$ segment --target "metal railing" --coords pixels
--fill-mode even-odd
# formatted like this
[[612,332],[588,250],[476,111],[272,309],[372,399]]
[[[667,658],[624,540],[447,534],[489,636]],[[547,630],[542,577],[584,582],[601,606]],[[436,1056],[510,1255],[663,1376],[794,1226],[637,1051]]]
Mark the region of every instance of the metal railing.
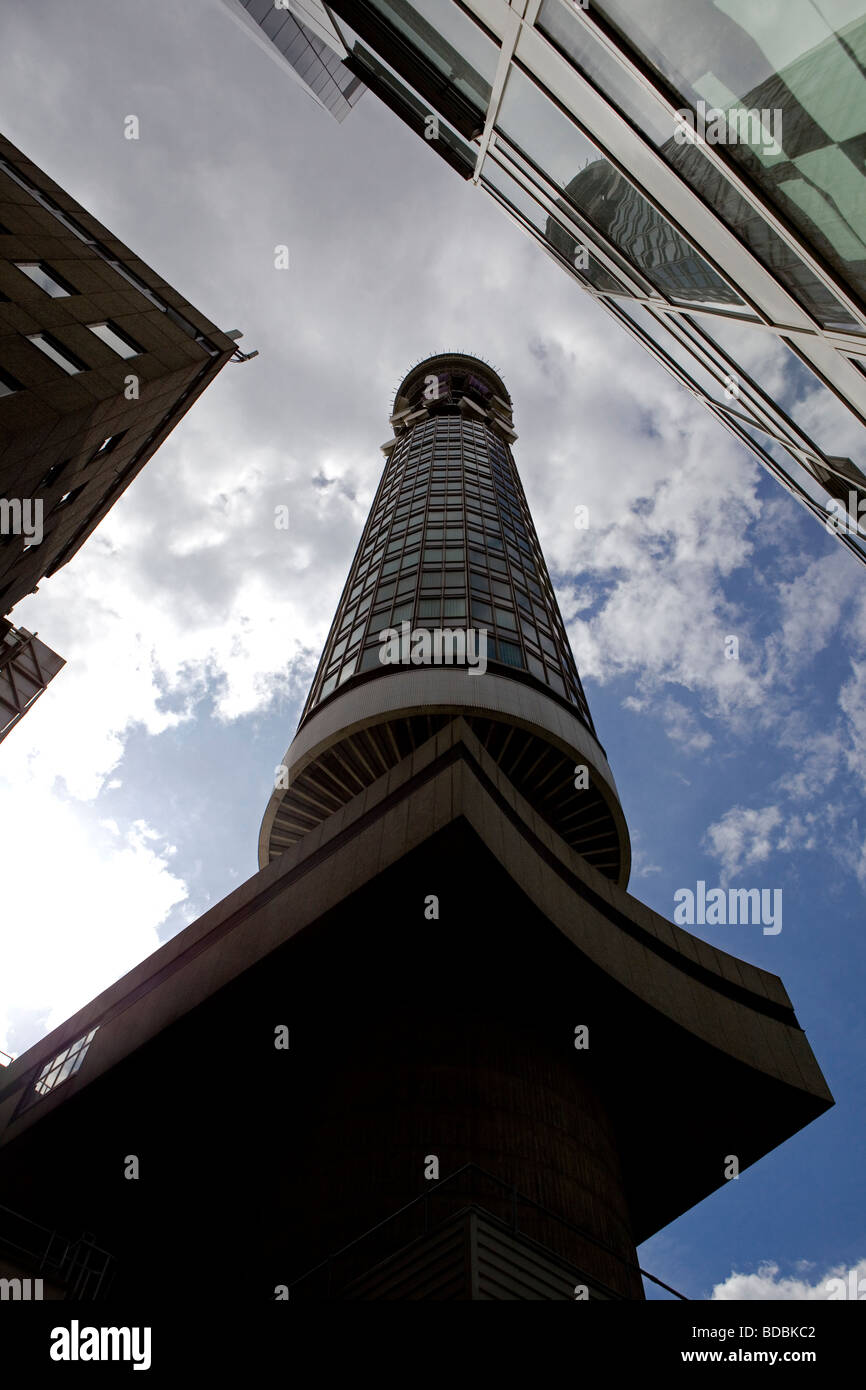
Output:
[[73,1241],[7,1207],[0,1204],[0,1253],[5,1251],[19,1259],[35,1274],[64,1287],[66,1300],[96,1301],[106,1297],[114,1277],[115,1263],[113,1256],[96,1244],[91,1234],[86,1232]]

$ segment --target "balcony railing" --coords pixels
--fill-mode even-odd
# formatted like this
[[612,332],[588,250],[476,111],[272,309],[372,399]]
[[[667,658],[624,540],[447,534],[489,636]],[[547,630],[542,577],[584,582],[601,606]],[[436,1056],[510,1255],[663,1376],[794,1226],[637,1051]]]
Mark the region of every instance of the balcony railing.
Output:
[[0,1204],[0,1254],[6,1253],[12,1259],[20,1262],[29,1272],[64,1288],[66,1300],[96,1301],[106,1298],[114,1276],[115,1262],[109,1253],[97,1246],[89,1233],[83,1233],[78,1239],[70,1240],[11,1209]]

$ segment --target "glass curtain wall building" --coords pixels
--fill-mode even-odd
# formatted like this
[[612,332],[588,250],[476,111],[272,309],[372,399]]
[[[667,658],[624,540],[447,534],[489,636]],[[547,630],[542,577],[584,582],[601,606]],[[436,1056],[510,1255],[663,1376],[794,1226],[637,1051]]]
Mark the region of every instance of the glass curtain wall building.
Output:
[[[756,5],[750,0],[602,0],[587,7],[564,0],[330,0],[327,9],[346,55],[342,62],[465,177],[480,185],[730,430],[805,507],[832,528],[844,544],[866,560],[866,535],[854,523],[861,501],[866,509],[866,20],[865,0],[790,0],[783,6]],[[266,28],[275,22],[267,0],[247,0],[246,9]]]

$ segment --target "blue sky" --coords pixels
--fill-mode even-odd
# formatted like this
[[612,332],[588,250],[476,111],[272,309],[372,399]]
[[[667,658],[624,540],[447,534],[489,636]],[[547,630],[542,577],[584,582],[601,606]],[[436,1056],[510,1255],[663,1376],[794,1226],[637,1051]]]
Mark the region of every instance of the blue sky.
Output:
[[[600,736],[617,780],[635,849],[630,892],[670,918],[676,889],[705,883],[783,890],[783,931],[770,937],[754,926],[694,928],[709,941],[781,976],[838,1103],[830,1113],[641,1248],[643,1266],[693,1297],[821,1297],[827,1275],[866,1262],[862,1209],[864,900],[866,885],[866,588],[859,564],[478,190],[468,186],[368,94],[340,128],[295,87],[211,0],[186,5],[6,0],[0,90],[3,132],[223,329],[241,328],[256,361],[226,368],[73,562],[13,614],[67,657],[68,666],[0,750],[0,812],[15,874],[0,932],[0,1048],[20,1052],[255,871],[258,828],[277,765],[289,742],[379,475],[392,391],[412,362],[443,347],[478,352],[500,369],[515,402],[516,458]],[[762,334],[753,361],[763,380],[802,396],[819,434],[865,467],[861,440],[810,391],[793,358]],[[127,114],[140,116],[141,140],[123,140]],[[274,506],[289,504],[289,532],[274,529]],[[274,247],[289,245],[290,270],[274,269]],[[589,528],[574,528],[574,506],[589,506]],[[739,661],[724,658],[728,635],[739,639]]]

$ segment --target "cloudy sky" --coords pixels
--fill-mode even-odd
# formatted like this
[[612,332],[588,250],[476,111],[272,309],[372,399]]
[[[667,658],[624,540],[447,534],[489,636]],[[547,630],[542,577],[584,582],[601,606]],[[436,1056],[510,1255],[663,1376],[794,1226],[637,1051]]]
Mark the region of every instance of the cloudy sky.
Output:
[[[862,1164],[864,903],[866,883],[866,576],[856,561],[487,198],[460,178],[368,93],[340,127],[247,38],[216,1],[4,0],[0,52],[2,132],[223,329],[241,329],[254,362],[226,367],[74,561],[13,613],[68,659],[66,669],[0,749],[0,818],[7,859],[0,930],[0,1048],[18,1054],[255,871],[258,828],[379,478],[393,390],[412,362],[443,347],[482,354],[500,370],[515,401],[516,457],[600,735],[618,782],[635,847],[631,892],[670,917],[676,890],[698,882],[783,890],[783,931],[769,937],[753,926],[695,928],[710,941],[782,976],[838,1104],[831,1112],[640,1249],[643,1266],[694,1298],[825,1298],[825,1280],[866,1260],[859,1173]],[[756,368],[821,423],[822,407],[793,361],[762,339]],[[835,419],[836,453],[860,452]],[[275,505],[289,505],[289,532],[273,527]],[[124,140],[124,118],[139,116],[140,140]],[[289,246],[290,268],[275,269],[274,247]],[[573,527],[577,505],[589,507],[589,529]],[[725,638],[738,637],[739,661],[725,659]]]

